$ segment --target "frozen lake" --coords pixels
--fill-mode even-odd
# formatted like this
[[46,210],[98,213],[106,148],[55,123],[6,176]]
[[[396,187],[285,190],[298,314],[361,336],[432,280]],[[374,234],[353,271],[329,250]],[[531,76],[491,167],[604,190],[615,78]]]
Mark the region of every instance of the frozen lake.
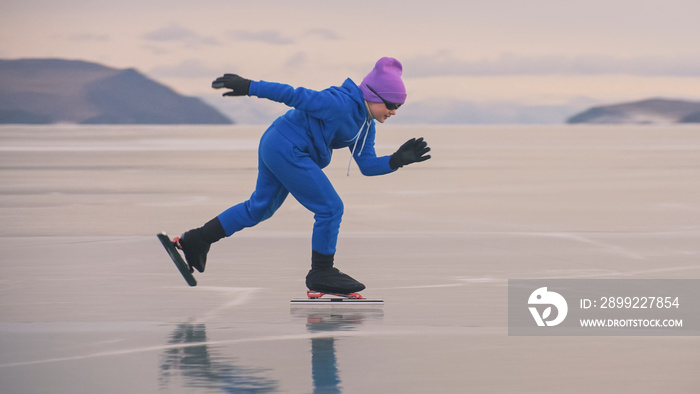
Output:
[[335,265],[367,285],[364,296],[385,299],[381,308],[291,308],[288,300],[305,295],[304,278],[309,268],[312,215],[290,197],[272,219],[215,244],[197,287],[188,288],[154,235],[164,230],[173,235],[198,226],[250,195],[255,181],[257,140],[265,128],[248,126],[108,127],[68,126],[0,127],[0,286],[0,390],[4,393],[335,393],[485,393],[696,392],[700,384],[700,337],[508,337],[507,280],[525,278],[700,279],[700,126],[653,127],[378,126],[377,153],[390,154],[407,138],[424,136],[432,148],[433,159],[382,177],[363,177],[354,163],[349,178],[345,175],[350,152],[338,150],[326,172],[346,204]]

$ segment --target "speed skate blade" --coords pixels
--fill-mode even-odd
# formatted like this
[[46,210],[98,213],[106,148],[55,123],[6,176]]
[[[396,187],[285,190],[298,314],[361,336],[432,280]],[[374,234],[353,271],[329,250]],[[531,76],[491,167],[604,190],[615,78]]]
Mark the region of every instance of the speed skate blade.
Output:
[[190,286],[196,286],[197,282],[196,280],[190,271],[188,265],[182,258],[177,250],[173,244],[173,242],[165,232],[163,232],[157,235],[158,238],[170,257],[173,262],[176,266],[178,270],[186,281]]
[[304,305],[309,306],[361,306],[381,306],[385,302],[381,299],[361,298],[361,299],[342,297],[320,297],[318,298],[299,298],[290,300],[290,304],[294,306],[300,306]]

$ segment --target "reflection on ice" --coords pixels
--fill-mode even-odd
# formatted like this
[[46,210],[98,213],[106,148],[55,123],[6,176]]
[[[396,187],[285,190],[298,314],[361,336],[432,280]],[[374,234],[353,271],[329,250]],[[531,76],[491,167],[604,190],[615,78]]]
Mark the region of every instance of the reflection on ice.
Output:
[[292,307],[291,312],[293,317],[305,320],[307,329],[310,333],[315,333],[327,331],[352,331],[367,321],[379,321],[383,319],[383,310],[380,308],[372,308],[344,307],[336,308],[329,306],[325,308],[321,307]]
[[341,380],[339,375],[337,361],[335,351],[335,340],[332,336],[327,338],[315,338],[311,339],[312,362],[312,376],[314,387],[314,393],[341,393],[340,386]]
[[[232,392],[267,393],[279,390],[279,382],[266,376],[269,370],[242,366],[240,360],[225,354],[216,345],[223,341],[208,341],[206,331],[206,323],[182,323],[175,328],[161,354],[159,380],[160,388],[164,391],[176,387],[202,388]],[[355,308],[316,308],[292,308],[292,316],[294,321],[305,324],[309,337],[311,348],[311,371],[314,393],[340,393],[342,380],[339,365],[339,357],[336,352],[336,344],[342,332],[353,331],[366,322],[383,320],[383,310],[376,308],[359,309]],[[286,339],[303,338],[299,336],[290,336]],[[238,342],[234,340],[222,342]]]
[[316,307],[306,308],[292,307],[292,316],[306,319],[306,326],[309,333],[330,332],[328,337],[311,337],[312,369],[312,376],[314,388],[314,393],[341,393],[341,380],[335,348],[336,339],[331,333],[335,331],[351,331],[368,320],[381,320],[383,316],[383,310],[374,308],[360,309],[350,307],[346,308],[333,308],[329,307],[323,308]]
[[[167,389],[171,379],[178,375],[184,378],[186,387],[219,389],[231,393],[238,392],[261,393],[275,392],[278,385],[276,381],[262,376],[264,370],[243,367],[236,365],[234,358],[224,356],[209,348],[207,344],[205,324],[192,324],[184,323],[177,326],[173,332],[168,343],[170,346],[162,352],[160,370],[160,383],[161,389]],[[182,343],[182,347],[174,346]]]

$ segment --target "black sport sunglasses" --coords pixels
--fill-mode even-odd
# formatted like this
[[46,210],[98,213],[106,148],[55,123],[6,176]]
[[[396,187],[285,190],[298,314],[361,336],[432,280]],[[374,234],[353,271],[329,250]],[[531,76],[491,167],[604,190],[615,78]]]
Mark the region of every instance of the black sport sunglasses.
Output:
[[379,95],[371,86],[367,85],[366,85],[370,91],[380,98],[388,110],[397,110],[402,104],[393,103],[386,100]]

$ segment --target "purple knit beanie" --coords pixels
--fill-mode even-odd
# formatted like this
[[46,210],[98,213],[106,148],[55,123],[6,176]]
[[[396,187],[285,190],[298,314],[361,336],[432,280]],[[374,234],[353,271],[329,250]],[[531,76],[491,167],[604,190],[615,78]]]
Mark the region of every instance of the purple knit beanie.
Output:
[[401,104],[405,102],[407,96],[405,87],[401,79],[402,71],[402,65],[398,60],[388,57],[383,57],[377,61],[373,69],[363,80],[360,86],[364,99],[370,102],[380,103],[383,101],[366,86],[369,85],[385,100],[392,103]]

